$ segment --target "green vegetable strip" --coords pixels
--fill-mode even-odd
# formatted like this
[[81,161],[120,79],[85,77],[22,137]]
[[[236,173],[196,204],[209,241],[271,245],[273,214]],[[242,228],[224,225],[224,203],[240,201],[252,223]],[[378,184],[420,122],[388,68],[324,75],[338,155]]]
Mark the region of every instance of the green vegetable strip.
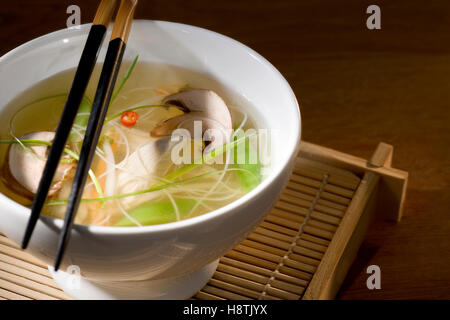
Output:
[[[98,194],[102,194],[99,198],[83,199],[80,202],[101,202],[129,197],[162,190],[171,187],[188,183],[193,182],[211,175],[221,173],[227,171],[234,171],[239,170],[248,172],[250,174],[255,174],[244,168],[231,168],[226,170],[218,170],[200,175],[194,177],[165,184],[158,185],[150,188],[134,192],[104,197],[102,193],[97,190]],[[256,133],[249,135],[233,141],[204,155],[201,160],[202,162],[207,162],[235,147],[256,134]],[[196,163],[194,164],[188,164],[169,174],[164,177],[164,180],[173,180],[181,176],[202,164],[200,163]],[[23,140],[22,143],[34,144],[32,143],[38,144],[51,145],[50,142],[38,140]],[[63,205],[67,203],[67,200],[54,200],[46,203],[46,205]],[[14,140],[0,140],[0,143],[18,143]],[[74,158],[78,161],[78,155],[73,154]],[[98,181],[94,175],[93,181]],[[67,149],[70,153],[74,153],[71,150]],[[100,185],[97,186],[101,189]]]
[[[255,188],[261,181],[261,164],[259,161],[257,151],[250,147],[250,142],[245,145],[244,150],[235,145],[234,152],[234,168],[241,168],[246,170],[244,171],[236,171],[236,175],[241,185],[246,192],[248,192]],[[250,161],[252,159],[256,159],[256,163],[251,165]],[[235,136],[237,132],[242,131],[242,129],[235,130]],[[240,159],[244,159],[244,163],[239,163]],[[248,172],[253,173],[249,175]],[[238,126],[241,127],[242,123]]]
[[[130,193],[127,193],[116,195],[99,198],[87,198],[81,199],[81,202],[86,203],[115,200],[144,194],[158,191],[172,187],[189,183],[199,180],[212,175],[217,174],[228,171],[243,170],[239,168],[232,168],[225,170],[218,170],[199,175],[194,177],[165,184],[158,185],[150,188]],[[47,201],[46,205],[63,205],[67,204],[68,200],[55,200],[51,201]]]
[[57,94],[50,96],[40,98],[27,104],[22,106],[22,107],[17,110],[13,117],[14,118],[17,113],[18,113],[27,107],[36,103],[42,102],[43,101],[52,99],[62,97],[67,97],[67,93],[60,93],[62,94]]
[[40,98],[25,105],[21,107],[14,113],[9,122],[9,132],[12,137],[16,140],[16,143],[20,144],[25,151],[29,153],[33,153],[30,149],[23,144],[15,135],[13,131],[13,123],[15,118],[19,112],[20,112],[29,106],[33,104],[52,99],[60,97],[67,96],[67,94],[63,93],[65,94],[58,94],[46,97]]
[[[175,209],[171,201],[162,201],[160,202],[147,202],[133,209],[128,212],[131,217],[143,225],[152,225],[172,222],[177,220]],[[174,201],[178,208],[181,218],[185,218],[186,214],[188,214],[195,205],[196,201],[192,199],[178,199]],[[113,226],[135,226],[135,223],[127,217],[124,217]]]
[[[17,143],[19,144],[44,145],[51,146],[52,144],[51,142],[40,140],[20,140],[19,138],[20,143],[16,140],[0,140],[0,144],[13,144]],[[92,181],[99,196],[99,197],[103,197],[103,192],[100,184],[97,178],[91,169],[89,171],[89,175]],[[64,152],[65,152],[70,156],[76,160],[78,161],[79,160],[79,156],[68,148],[64,148]]]
[[[236,171],[236,174],[239,181],[244,190],[247,192],[253,189],[260,183],[261,177],[261,165],[258,160],[256,164],[250,164],[250,159],[257,158],[254,148],[251,148],[250,143],[246,143],[244,150],[242,150],[236,146],[234,155],[235,157],[234,167],[237,168],[245,169],[245,171]],[[240,163],[235,160],[244,158],[244,163]]]
[[[78,113],[75,119],[74,124],[78,124],[79,126],[86,127],[90,116],[82,113],[86,113],[90,114],[92,107],[92,102],[86,97],[84,96],[79,108]],[[110,104],[113,102],[130,76],[136,64],[138,59],[138,54],[133,61],[119,85],[113,92]],[[72,132],[69,137],[71,142],[75,142],[80,138],[77,134]],[[105,123],[109,121],[108,119]]]
[[[81,103],[76,117],[73,123],[83,127],[86,127],[89,119],[89,115],[92,109],[92,104],[90,100],[85,96],[83,98]],[[73,143],[79,141],[80,137],[75,133],[71,132],[69,136],[69,141]],[[83,113],[87,113],[88,114],[83,114]]]
[[217,156],[227,152],[233,148],[249,139],[251,137],[257,135],[254,133],[236,140],[224,145],[220,148],[214,150],[202,156],[199,163],[188,164],[170,173],[163,178],[169,180],[173,180],[190,171],[197,167],[203,163],[208,162],[215,158]]
[[104,123],[106,124],[108,122],[116,118],[120,117],[123,113],[128,111],[132,111],[149,108],[163,107],[166,108],[175,107],[179,109],[179,107],[168,104],[157,104],[155,105],[146,105],[129,108],[115,114],[107,118],[106,119]]
[[[227,144],[202,156],[201,163],[188,164],[165,176],[163,180],[173,180],[183,175],[197,167],[203,163],[209,161],[233,148],[249,139],[251,137],[256,135],[256,133],[249,135],[233,141]],[[117,195],[103,198],[91,199],[82,199],[81,202],[89,202],[104,201],[124,198],[128,197],[147,193],[162,190],[174,186],[181,184],[192,182],[197,180],[208,176],[212,174],[219,173],[226,170],[219,170],[216,171],[197,176],[192,178],[161,185],[140,191],[132,193]],[[51,202],[47,202],[47,205],[60,205],[65,204],[68,200],[62,200],[57,202],[53,201]],[[235,170],[242,170],[247,171],[246,169],[240,168],[233,169],[229,169],[226,171]],[[253,174],[253,172],[249,172],[249,174]],[[254,178],[258,180],[258,177]]]
[[121,81],[119,85],[113,92],[110,103],[111,105],[115,99],[130,76],[138,60],[139,55],[136,55],[136,56],[129,68],[127,72]]

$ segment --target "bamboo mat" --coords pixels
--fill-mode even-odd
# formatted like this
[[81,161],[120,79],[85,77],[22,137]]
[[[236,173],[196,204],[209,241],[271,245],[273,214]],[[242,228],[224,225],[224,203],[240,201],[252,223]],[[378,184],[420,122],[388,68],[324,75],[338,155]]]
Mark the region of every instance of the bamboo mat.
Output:
[[[222,258],[213,277],[205,287],[195,295],[192,299],[301,299],[347,209],[360,182],[360,178],[351,172],[306,159],[298,158],[289,182],[276,205],[262,223],[244,240]],[[0,299],[71,299],[57,287],[44,264],[29,254],[24,252],[12,241],[0,234]]]

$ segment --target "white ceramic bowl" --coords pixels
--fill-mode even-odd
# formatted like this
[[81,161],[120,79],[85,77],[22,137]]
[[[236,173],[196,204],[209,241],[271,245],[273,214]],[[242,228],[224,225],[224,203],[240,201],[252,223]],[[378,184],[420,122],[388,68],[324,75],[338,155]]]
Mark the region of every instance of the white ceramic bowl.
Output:
[[[278,130],[277,142],[272,144],[272,159],[270,172],[259,186],[235,202],[207,214],[183,221],[160,225],[141,227],[105,227],[77,225],[73,228],[71,238],[62,267],[63,271],[69,265],[79,265],[83,277],[108,282],[156,279],[183,278],[214,262],[246,236],[264,217],[275,203],[290,174],[298,149],[301,125],[298,103],[289,85],[279,72],[259,54],[242,44],[225,36],[201,28],[168,22],[137,20],[133,25],[127,48],[126,59],[138,51],[141,61],[164,62],[208,73],[230,89],[251,102],[268,128]],[[4,106],[22,91],[39,81],[66,69],[76,67],[90,26],[84,25],[79,29],[65,29],[45,35],[22,45],[0,58],[0,117],[4,110]],[[53,264],[57,240],[63,221],[42,216],[37,225],[31,240],[28,251],[49,265]],[[21,242],[30,211],[0,193],[0,231],[17,243]],[[177,295],[157,295],[147,294],[147,297],[186,297],[194,291]],[[99,61],[104,57],[109,37],[107,33]],[[90,296],[86,292],[77,297]],[[92,297],[113,297],[96,295]],[[197,290],[194,285],[190,290]]]

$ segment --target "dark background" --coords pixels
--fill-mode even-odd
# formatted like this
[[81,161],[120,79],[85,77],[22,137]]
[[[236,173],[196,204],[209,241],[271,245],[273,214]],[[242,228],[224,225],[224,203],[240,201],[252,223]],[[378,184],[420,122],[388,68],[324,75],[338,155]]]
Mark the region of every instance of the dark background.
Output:
[[[380,140],[395,146],[393,166],[410,172],[410,179],[403,219],[399,224],[377,221],[370,230],[355,262],[338,296],[343,299],[450,299],[450,31],[450,0],[352,1],[320,0],[258,1],[140,0],[136,18],[166,20],[195,25],[225,34],[251,47],[268,59],[288,80],[301,104],[303,127],[303,139],[368,159]],[[93,0],[23,0],[19,1],[2,1],[0,8],[0,55],[33,38],[66,27],[66,7],[72,3],[81,6],[82,23],[91,22],[98,2]],[[365,268],[373,263],[381,267],[381,290],[367,290]],[[367,30],[366,25],[366,7],[374,3],[381,7],[381,30]]]

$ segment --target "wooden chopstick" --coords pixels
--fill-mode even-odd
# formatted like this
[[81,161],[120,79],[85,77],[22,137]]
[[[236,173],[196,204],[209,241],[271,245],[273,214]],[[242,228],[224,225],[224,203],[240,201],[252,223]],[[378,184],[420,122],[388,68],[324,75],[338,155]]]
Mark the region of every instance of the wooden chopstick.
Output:
[[46,199],[56,170],[72,126],[97,59],[98,53],[104,38],[107,27],[113,15],[116,4],[116,0],[102,0],[98,8],[80,59],[70,91],[55,135],[37,192],[34,198],[30,216],[27,225],[22,243],[22,248],[26,249]]
[[63,229],[59,239],[54,269],[57,271],[60,265],[67,245],[70,237],[70,233],[79,205],[87,178],[87,175],[90,168],[106,114],[122,60],[131,26],[135,9],[138,1],[136,0],[121,0],[121,2],[114,26],[97,88],[82,147],[67,206]]

